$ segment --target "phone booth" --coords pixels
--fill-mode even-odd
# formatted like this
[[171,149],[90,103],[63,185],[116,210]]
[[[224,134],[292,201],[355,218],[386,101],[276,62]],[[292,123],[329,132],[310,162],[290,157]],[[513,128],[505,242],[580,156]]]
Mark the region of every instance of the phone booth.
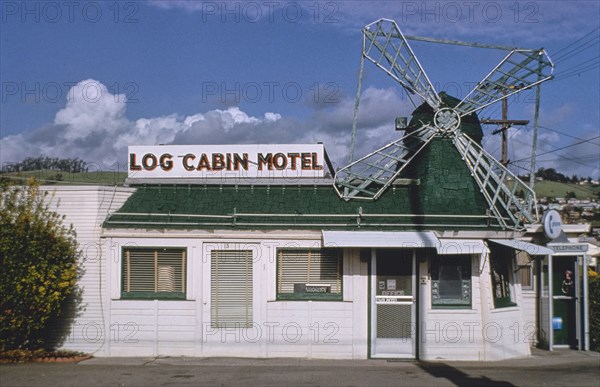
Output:
[[549,212],[545,215],[543,220],[546,236],[553,240],[546,246],[555,252],[539,260],[538,271],[538,284],[539,342],[550,351],[556,348],[569,348],[583,350],[589,350],[588,305],[588,262],[586,254],[589,245],[582,243],[573,243],[568,241],[561,228],[560,221],[548,219]]

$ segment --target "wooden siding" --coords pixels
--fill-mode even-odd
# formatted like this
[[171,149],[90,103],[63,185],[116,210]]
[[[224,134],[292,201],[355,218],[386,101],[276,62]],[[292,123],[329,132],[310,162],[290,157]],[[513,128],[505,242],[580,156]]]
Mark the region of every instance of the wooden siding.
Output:
[[103,312],[107,300],[103,298],[106,282],[104,271],[105,258],[102,253],[101,238],[102,230],[101,226],[108,214],[119,209],[135,190],[121,187],[83,186],[42,186],[41,190],[49,192],[47,198],[51,209],[65,216],[64,222],[66,226],[72,224],[76,231],[80,249],[82,253],[80,263],[84,271],[79,283],[82,294],[81,301],[77,307],[74,320],[62,348],[96,354],[104,354],[104,345],[107,334],[105,316]]

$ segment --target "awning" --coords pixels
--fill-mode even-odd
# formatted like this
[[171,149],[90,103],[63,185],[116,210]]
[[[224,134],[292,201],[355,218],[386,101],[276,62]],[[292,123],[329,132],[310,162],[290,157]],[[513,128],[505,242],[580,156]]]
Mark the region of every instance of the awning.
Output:
[[554,250],[546,247],[514,239],[506,239],[508,240],[500,239],[491,239],[488,241],[498,244],[512,248],[517,250],[521,250],[526,252],[530,255],[550,255],[554,254]]
[[438,255],[447,255],[470,254],[482,254],[487,250],[487,246],[483,242],[482,240],[472,239],[439,239],[439,243],[436,247]]
[[596,257],[600,256],[600,247],[590,243],[588,243],[588,250],[586,254],[586,255]]
[[433,248],[439,246],[439,240],[434,233],[429,231],[421,232],[401,232],[369,231],[328,231],[322,230],[324,247],[339,247],[392,248],[427,248],[425,247]]

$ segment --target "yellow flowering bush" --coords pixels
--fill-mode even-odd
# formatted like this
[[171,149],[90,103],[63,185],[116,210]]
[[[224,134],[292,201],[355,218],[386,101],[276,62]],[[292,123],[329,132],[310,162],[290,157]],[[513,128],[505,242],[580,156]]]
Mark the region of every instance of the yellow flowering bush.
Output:
[[79,272],[77,264],[79,255],[74,229],[63,226],[63,217],[49,209],[48,201],[40,191],[37,183],[32,180],[25,186],[14,186],[4,183],[0,187],[0,279],[0,340],[0,351],[19,349],[47,348],[52,345],[48,337],[48,325],[58,319],[70,296],[76,295]]

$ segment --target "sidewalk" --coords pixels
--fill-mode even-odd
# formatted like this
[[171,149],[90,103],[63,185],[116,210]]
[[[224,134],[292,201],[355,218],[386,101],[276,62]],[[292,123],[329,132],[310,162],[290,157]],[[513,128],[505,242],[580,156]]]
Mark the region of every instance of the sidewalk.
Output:
[[497,361],[451,361],[447,360],[433,361],[424,361],[384,359],[335,360],[329,359],[285,358],[247,358],[225,357],[96,357],[77,363],[81,365],[114,365],[147,366],[167,365],[176,366],[269,366],[326,367],[330,366],[339,367],[377,367],[420,364],[428,364],[432,366],[436,364],[450,364],[466,368],[484,368],[492,366],[496,368],[527,368],[575,365],[600,365],[600,353],[579,351],[566,349],[556,350],[552,352],[533,348],[531,357]]
[[433,362],[384,360],[334,360],[279,358],[200,358],[194,357],[94,358],[76,363],[31,363],[0,365],[0,383],[1,387],[18,386],[130,386],[197,385],[210,386],[377,386],[474,386],[497,387],[520,386],[587,386],[598,387],[600,378],[600,354],[595,352],[582,352],[567,350],[551,352],[535,350],[530,358],[488,362],[465,362],[437,361]]

